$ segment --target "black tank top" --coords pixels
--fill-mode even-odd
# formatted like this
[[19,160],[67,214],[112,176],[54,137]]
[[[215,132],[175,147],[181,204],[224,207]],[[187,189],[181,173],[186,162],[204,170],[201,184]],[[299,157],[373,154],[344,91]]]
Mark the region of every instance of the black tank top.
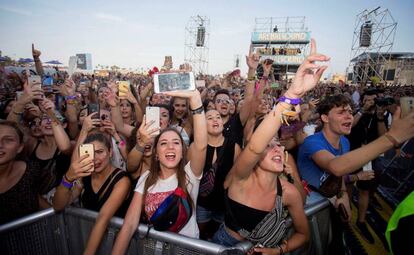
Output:
[[[228,193],[226,189],[225,196],[225,204],[226,208],[225,215],[225,225],[230,229],[237,232],[241,229],[244,229],[250,232],[271,212],[256,209],[237,202],[228,197]],[[279,178],[277,178],[277,196],[282,197],[282,189],[281,184]]]
[[39,140],[34,150],[29,156],[28,160],[32,162],[37,165],[41,169],[44,171],[48,171],[50,178],[50,183],[41,190],[41,194],[45,194],[55,187],[59,185],[63,176],[69,168],[70,164],[70,157],[60,152],[58,148],[56,150],[52,158],[44,160],[40,159],[36,156],[36,152],[40,144]]
[[[127,177],[127,173],[122,170],[117,168],[109,175],[97,193],[93,192],[91,181],[91,176],[87,176],[83,178],[83,185],[84,189],[82,193],[80,198],[82,207],[91,210],[99,212],[102,207],[105,203],[111,194],[113,189],[117,182],[121,180],[123,177]],[[130,197],[130,193],[115,214],[115,216],[124,217],[129,204],[128,202]]]
[[218,163],[217,170],[215,176],[214,189],[208,196],[204,197],[199,196],[197,202],[200,206],[206,209],[213,210],[219,210],[224,211],[224,189],[223,185],[226,177],[233,165],[235,141],[234,141],[226,137],[222,146],[217,147],[213,147],[208,144],[205,163],[203,173],[205,173],[212,167],[213,163],[213,156],[216,149],[216,156],[220,155],[221,150],[224,150],[224,153],[217,163]]

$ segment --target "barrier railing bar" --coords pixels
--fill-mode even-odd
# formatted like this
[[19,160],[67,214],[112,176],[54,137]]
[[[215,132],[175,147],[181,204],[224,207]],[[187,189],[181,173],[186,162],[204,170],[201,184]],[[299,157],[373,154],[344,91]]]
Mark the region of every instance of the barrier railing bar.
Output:
[[33,223],[41,219],[52,216],[55,214],[53,208],[49,208],[29,215],[13,221],[2,225],[0,225],[0,234],[3,232],[10,231],[20,227],[28,224]]

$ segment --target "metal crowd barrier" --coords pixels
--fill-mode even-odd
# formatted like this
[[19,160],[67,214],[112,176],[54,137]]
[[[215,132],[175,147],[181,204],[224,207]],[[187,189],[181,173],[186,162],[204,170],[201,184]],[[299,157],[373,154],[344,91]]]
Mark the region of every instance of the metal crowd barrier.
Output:
[[[98,213],[80,208],[70,207],[62,213],[55,213],[51,208],[0,226],[0,254],[60,254],[65,255],[82,254]],[[246,253],[251,248],[251,243],[243,242],[233,247],[226,247],[209,242],[168,232],[160,232],[153,229],[148,230],[147,225],[141,224],[132,239],[127,254],[132,255],[138,254],[149,255],[164,255],[210,254],[237,255]],[[329,209],[327,200],[322,199],[305,207],[305,211],[308,216],[311,232],[311,239],[308,245],[289,254],[325,254],[323,244],[328,242],[329,234]],[[115,217],[111,220],[97,253],[98,254],[110,254],[117,234],[123,224],[123,219]]]

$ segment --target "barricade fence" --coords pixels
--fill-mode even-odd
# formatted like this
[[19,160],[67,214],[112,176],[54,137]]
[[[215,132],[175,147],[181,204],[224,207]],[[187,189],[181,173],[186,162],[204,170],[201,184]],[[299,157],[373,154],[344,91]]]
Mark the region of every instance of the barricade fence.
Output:
[[[51,208],[0,226],[0,254],[60,254],[65,255],[82,254],[98,213],[80,208],[69,207],[62,213],[55,213]],[[160,232],[153,229],[148,230],[148,225],[140,224],[130,243],[127,255],[141,254],[146,255],[172,255],[211,254],[234,255],[245,254],[251,247],[251,242],[243,242],[233,247],[226,247],[202,240],[187,237],[169,232]],[[322,200],[306,207],[305,211],[308,216],[311,232],[311,238],[308,245],[289,254],[322,254],[326,247],[322,247],[329,242],[329,209],[327,200]],[[111,253],[113,244],[124,220],[115,216],[110,222],[97,253],[105,255]]]

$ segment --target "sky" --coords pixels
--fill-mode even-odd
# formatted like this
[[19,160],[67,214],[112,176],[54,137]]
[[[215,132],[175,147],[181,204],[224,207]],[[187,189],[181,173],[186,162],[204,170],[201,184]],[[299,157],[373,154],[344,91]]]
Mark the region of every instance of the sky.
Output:
[[414,52],[413,16],[414,0],[390,0],[386,1],[362,0],[291,0],[287,1],[275,0],[250,1],[244,0],[233,1],[217,0],[202,1],[198,0],[151,1],[143,0],[114,1],[98,0],[79,1],[45,0],[0,0],[0,49],[2,53],[16,59],[31,57],[31,42],[42,52],[41,60],[46,61],[57,59],[67,65],[70,56],[79,53],[91,53],[93,67],[97,64],[130,68],[150,68],[154,66],[162,66],[166,55],[172,56],[175,67],[184,62],[185,28],[191,16],[207,16],[210,20],[209,57],[209,73],[215,74],[227,72],[234,69],[235,55],[242,55],[241,68],[244,73],[247,69],[244,57],[248,52],[251,34],[255,24],[255,18],[298,16],[306,16],[306,24],[317,44],[318,51],[331,57],[327,74],[344,73],[350,60],[352,39],[357,14],[366,9],[373,9],[379,6],[390,11],[394,19],[398,22],[393,49],[399,52]]

